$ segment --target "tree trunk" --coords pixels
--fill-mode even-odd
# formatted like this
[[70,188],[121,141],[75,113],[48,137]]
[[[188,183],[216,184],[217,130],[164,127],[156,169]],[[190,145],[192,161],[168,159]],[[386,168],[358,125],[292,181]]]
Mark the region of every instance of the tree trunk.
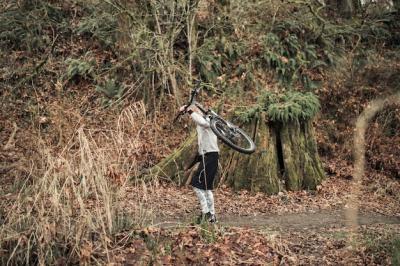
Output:
[[355,11],[355,8],[357,8],[357,4],[355,7],[354,3],[358,4],[359,2],[359,0],[327,0],[326,3],[327,6],[333,11],[340,14],[343,17],[347,18],[351,18],[353,15]]
[[361,0],[352,0],[353,2],[354,12],[356,13],[360,12],[362,7]]
[[393,4],[396,11],[400,13],[400,0],[393,0]]
[[279,126],[280,130],[280,137],[282,153],[283,160],[284,178],[286,186],[289,190],[300,190],[302,186],[303,177],[301,169],[301,165],[303,161],[302,154],[303,151],[302,146],[304,146],[302,143],[303,139],[300,132],[300,125],[296,122],[297,123],[293,123]]
[[342,15],[344,17],[349,19],[353,16],[354,12],[354,8],[352,0],[339,0],[338,3],[338,7],[339,11]]

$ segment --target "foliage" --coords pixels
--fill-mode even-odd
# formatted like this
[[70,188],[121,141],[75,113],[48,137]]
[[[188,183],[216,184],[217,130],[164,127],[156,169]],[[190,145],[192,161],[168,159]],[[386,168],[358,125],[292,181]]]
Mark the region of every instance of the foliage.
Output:
[[[63,155],[54,151],[55,146],[45,144],[43,139],[35,139],[34,146],[40,154],[40,164],[32,167],[37,174],[33,183],[28,185],[28,179],[24,182],[20,190],[15,192],[16,197],[6,202],[2,196],[0,224],[0,265],[53,265],[59,263],[67,265],[74,264],[105,264],[109,262],[110,248],[119,234],[138,226],[143,227],[148,220],[151,211],[137,204],[135,209],[126,210],[126,196],[133,193],[126,190],[126,179],[129,171],[136,172],[138,166],[135,160],[129,159],[126,151],[136,150],[140,141],[134,129],[142,126],[139,122],[142,118],[139,110],[127,107],[116,117],[113,124],[102,134],[106,141],[92,135],[91,131],[96,130],[97,126],[90,128],[80,128],[63,149],[67,152]],[[141,201],[148,196],[151,185],[147,184],[145,192],[142,184],[138,184],[139,189],[133,196]],[[71,111],[63,113],[67,116],[71,115]]]
[[259,117],[260,112],[265,112],[269,120],[286,123],[292,121],[301,121],[308,120],[314,117],[317,113],[319,111],[320,105],[319,101],[315,94],[308,92],[304,93],[293,91],[288,91],[288,92],[277,94],[279,93],[266,92],[259,97],[257,105],[244,111],[238,111],[236,113],[240,120],[244,122],[248,122],[255,117]]
[[291,87],[294,81],[299,80],[303,83],[304,87],[308,89],[314,89],[317,87],[315,82],[312,81],[306,71],[328,66],[328,64],[333,62],[325,62],[318,54],[316,45],[310,44],[299,39],[297,35],[291,34],[283,38],[279,38],[279,36],[273,33],[269,33],[262,38],[263,49],[263,53],[261,58],[270,68],[274,69],[277,74],[279,82],[286,87]]
[[116,35],[118,27],[117,17],[114,10],[102,5],[90,9],[90,14],[87,16],[82,18],[75,30],[76,33],[85,36],[89,38],[93,37],[99,40],[105,47],[113,45],[116,41]]
[[400,265],[400,238],[395,238],[392,243],[392,264],[395,265]]
[[66,80],[70,80],[76,78],[81,78],[85,79],[89,78],[93,78],[95,74],[95,64],[94,60],[88,61],[84,61],[79,59],[75,59],[69,58],[64,62],[67,64],[67,70],[65,76],[66,76]]
[[235,76],[239,76],[246,70],[241,65],[234,67],[237,61],[242,58],[246,49],[245,44],[239,40],[230,40],[224,37],[223,38],[214,37],[205,40],[203,44],[200,46],[195,54],[196,67],[199,75],[205,82],[215,83],[220,76],[226,73]]
[[118,25],[124,30],[121,34],[125,41],[121,51],[126,60],[124,60],[127,66],[131,67],[131,74],[138,80],[140,79],[143,85],[141,88],[140,94],[148,104],[150,102],[162,101],[165,93],[176,95],[178,101],[180,98],[180,94],[178,84],[185,84],[188,77],[187,51],[188,49],[185,31],[193,16],[193,10],[198,1],[181,0],[183,1],[163,1],[159,0],[153,1],[142,0],[138,1],[122,3],[118,1],[108,1],[110,8],[115,9],[121,21]]
[[206,40],[204,44],[199,48],[195,58],[197,64],[197,68],[202,79],[208,82],[216,80],[217,77],[221,75],[223,70],[222,67],[222,59],[221,55],[217,53],[216,46],[217,46],[214,40]]
[[[0,83],[9,85],[8,77],[16,80],[27,75],[32,68],[42,64],[45,50],[56,41],[55,50],[49,54],[49,63],[43,71],[35,71],[42,86],[29,82],[23,84],[26,91],[15,101],[8,101],[9,94],[3,92],[5,120],[22,118],[27,110],[35,110],[37,117],[56,106],[70,114],[74,109],[57,106],[64,94],[56,94],[57,100],[36,88],[54,88],[55,81],[65,72],[66,79],[91,79],[97,83],[96,89],[112,102],[122,98],[127,87],[139,91],[138,96],[149,95],[149,104],[163,99],[163,93],[174,93],[176,98],[187,90],[186,81],[195,74],[211,84],[226,82],[223,88],[228,95],[234,86],[240,87],[252,78],[273,84],[268,75],[272,71],[284,86],[315,88],[318,74],[327,82],[333,81],[324,71],[329,67],[333,67],[344,50],[348,56],[358,55],[354,64],[358,69],[367,64],[365,47],[370,45],[372,54],[380,51],[375,48],[396,44],[396,20],[393,14],[358,16],[350,21],[335,20],[325,16],[322,9],[316,13],[322,20],[309,11],[307,4],[317,1],[301,1],[306,4],[289,4],[285,1],[201,1],[209,3],[206,24],[194,18],[200,38],[193,38],[193,51],[189,51],[187,25],[198,11],[189,4],[197,1],[123,1],[105,0],[110,4],[93,7],[98,1],[73,1],[5,0],[13,4],[0,4],[8,8],[0,13],[0,44],[2,50],[15,50],[2,55]],[[85,133],[93,132],[93,136],[64,140],[72,143],[71,148],[45,147],[40,155],[42,164],[30,163],[26,174],[33,178],[35,184],[28,190],[23,190],[14,208],[0,208],[0,264],[72,264],[82,258],[81,264],[106,264],[105,251],[110,248],[136,253],[126,255],[128,260],[144,250],[127,241],[133,236],[116,234],[135,225],[140,214],[129,216],[126,198],[121,195],[119,200],[113,198],[115,191],[111,190],[106,167],[116,165],[110,158],[98,158],[114,153],[127,164],[117,167],[123,174],[130,173],[132,167],[131,158],[138,158],[145,168],[163,157],[182,140],[185,134],[174,134],[172,141],[169,122],[171,106],[165,103],[153,126],[140,126],[119,140],[120,132],[108,135],[113,126],[104,125],[105,116],[91,104],[97,104],[90,95],[84,102],[79,98],[75,120],[66,127],[75,133],[82,123],[93,124],[95,128],[83,129]],[[193,257],[199,264],[216,263],[258,263],[254,258],[262,257],[261,264],[275,257],[278,264],[312,264],[299,255],[299,245],[280,241],[274,243],[263,236],[239,232],[229,232],[222,238],[200,228],[198,232],[184,234],[169,246],[174,258],[181,259],[188,255],[188,261],[174,261],[169,264],[193,264]],[[317,110],[317,101],[302,95],[266,93],[253,108],[247,108],[243,115],[247,121],[264,111],[275,121],[305,118]],[[285,193],[276,197],[240,197],[242,213],[281,210],[299,211],[298,199],[305,202],[311,199],[304,194]],[[25,125],[35,124],[36,116],[17,121],[19,128],[16,149],[2,152],[4,168],[11,164],[8,155],[16,162],[32,160],[36,153],[24,148],[24,141],[33,139],[24,135],[35,130]],[[343,187],[323,185],[317,196],[328,198],[332,207],[346,190],[348,182],[342,180]],[[327,264],[336,262],[328,259],[347,258],[340,242],[331,242],[322,238],[327,251],[339,251],[339,256],[317,257]],[[65,134],[64,127],[58,127],[58,119],[51,119],[46,134],[37,134],[57,142],[57,133]],[[386,137],[395,137],[399,124],[390,115],[382,116]],[[106,134],[106,140],[92,145],[100,148],[94,150],[84,149],[85,140]],[[327,168],[338,169],[338,177],[351,171],[332,160]],[[181,205],[164,201],[162,206],[175,206],[174,217],[186,215]],[[345,109],[342,101],[328,98],[325,103],[338,102],[348,118],[355,113]],[[346,94],[354,107],[363,106],[357,98],[358,94]],[[304,236],[303,250],[309,251],[311,239],[309,234]],[[137,135],[144,147],[139,150],[132,142],[132,137]],[[82,51],[92,49],[96,58],[81,57]],[[104,63],[114,66],[103,73],[95,68]],[[141,202],[153,202],[151,197],[142,200],[134,195],[138,203],[128,205],[139,207]],[[399,246],[397,241],[393,250],[393,263],[397,262]],[[343,123],[335,127],[333,134],[347,135],[349,131],[339,132]],[[1,203],[19,196],[7,194],[1,196]],[[7,140],[9,130],[4,122],[2,139]],[[331,95],[340,94],[337,86],[333,83]],[[16,171],[1,169],[4,178]],[[318,233],[317,238],[312,246],[320,245],[321,239]],[[68,262],[54,259],[63,256],[70,258]],[[128,121],[137,121],[137,115],[131,114]],[[122,123],[115,127],[134,128],[130,125]],[[221,8],[219,2],[229,2],[226,9]],[[14,75],[7,63],[19,70]],[[189,68],[191,54],[194,60],[194,68]],[[147,183],[137,189],[144,191],[148,189]],[[337,145],[336,139],[332,142],[342,150],[348,147]],[[104,46],[112,46],[113,51],[103,50]],[[273,252],[266,247],[278,244]],[[121,146],[107,145],[113,140]],[[62,82],[57,82],[56,89],[63,87]],[[385,82],[378,78],[379,85],[385,86]],[[108,242],[115,236],[119,238],[114,242]],[[238,242],[245,243],[237,250]],[[332,152],[339,158],[342,153]],[[374,144],[379,142],[374,134]],[[230,197],[225,202],[235,202]],[[103,46],[99,48],[97,39]],[[238,210],[234,206],[228,210]],[[227,196],[233,193],[224,191]]]
[[101,93],[105,96],[105,98],[103,102],[106,104],[114,100],[116,100],[121,99],[125,90],[123,86],[122,86],[114,79],[107,79],[102,85],[98,85],[96,86],[96,90]]
[[[253,48],[258,46],[262,49],[255,49],[255,57],[251,58],[256,62],[258,67],[265,71],[265,65],[275,72],[277,79],[281,85],[288,88],[300,85],[306,89],[313,90],[320,86],[321,77],[326,69],[336,67],[344,54],[344,51],[353,49],[353,52],[357,53],[372,45],[376,46],[385,44],[390,38],[394,44],[400,27],[394,27],[397,20],[396,14],[382,11],[373,16],[370,12],[348,21],[336,21],[330,18],[321,4],[316,1],[298,1],[287,4],[267,4],[259,2],[247,5],[258,5],[257,9],[244,9],[240,11],[241,18],[235,23],[235,33],[239,31],[242,36],[237,36],[247,44],[246,59],[240,58],[241,63],[248,60]],[[266,8],[270,12],[275,9],[277,13],[272,13],[267,17],[259,13]],[[253,18],[248,17],[251,13]],[[247,29],[248,33],[244,33]]]
[[262,111],[263,110],[261,106],[259,105],[255,105],[255,106],[247,108],[245,109],[247,110],[240,110],[240,107],[239,109],[235,111],[235,117],[240,121],[244,123],[250,123],[253,119],[258,118],[259,118]]
[[269,93],[264,94],[261,101],[264,103],[264,108],[267,113],[269,118],[273,121],[277,121],[286,122],[292,120],[306,120],[310,119],[315,116],[318,111],[320,106],[319,101],[315,94],[309,92],[305,93],[290,91],[282,95],[278,95]]
[[54,4],[36,0],[34,1],[22,1],[22,5],[18,5],[17,3],[11,3],[5,11],[0,12],[0,45],[1,49],[7,48],[14,50],[19,50],[38,51],[50,46],[53,40],[50,37],[49,32],[55,31],[59,34],[67,31],[67,24],[66,19],[68,15],[66,11]]
[[383,42],[390,46],[395,47],[400,47],[400,12],[392,12],[384,11],[382,12],[378,12],[368,15],[371,17],[364,22],[362,26],[364,34],[363,36],[364,40],[369,40],[370,43],[377,42]]

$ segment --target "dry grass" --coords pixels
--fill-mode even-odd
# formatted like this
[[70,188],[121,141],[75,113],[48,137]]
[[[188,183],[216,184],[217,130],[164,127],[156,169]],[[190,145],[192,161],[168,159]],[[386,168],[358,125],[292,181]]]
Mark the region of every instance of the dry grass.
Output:
[[[51,148],[39,142],[38,144],[42,161],[41,165],[45,166],[39,178],[35,179],[31,185],[23,185],[16,198],[6,212],[4,221],[0,229],[0,264],[5,265],[36,264],[45,265],[59,263],[99,263],[112,261],[112,251],[114,238],[117,233],[138,226],[142,226],[150,215],[151,210],[145,210],[139,205],[128,213],[124,210],[123,201],[126,196],[129,177],[135,176],[137,169],[136,159],[129,155],[136,150],[141,143],[138,134],[132,131],[142,119],[144,114],[142,105],[124,109],[116,120],[114,128],[96,135],[90,128],[80,127],[70,140],[68,145],[60,152],[56,153]],[[137,202],[146,197],[152,186],[137,193]],[[135,184],[142,186],[141,181]]]

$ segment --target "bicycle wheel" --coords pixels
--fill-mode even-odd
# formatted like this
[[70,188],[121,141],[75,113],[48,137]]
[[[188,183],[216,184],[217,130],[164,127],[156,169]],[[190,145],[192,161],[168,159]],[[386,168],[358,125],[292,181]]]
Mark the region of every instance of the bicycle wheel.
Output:
[[232,148],[238,151],[243,153],[250,154],[254,152],[256,147],[252,140],[244,131],[237,127],[227,122],[221,118],[217,117],[212,117],[210,121],[210,126],[213,131],[217,136],[219,138],[227,145]]

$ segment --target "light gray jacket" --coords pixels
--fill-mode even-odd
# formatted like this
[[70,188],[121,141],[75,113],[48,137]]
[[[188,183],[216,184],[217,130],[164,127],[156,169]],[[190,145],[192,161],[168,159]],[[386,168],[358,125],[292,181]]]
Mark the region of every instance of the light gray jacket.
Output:
[[198,136],[198,151],[200,155],[202,155],[209,152],[219,152],[218,144],[217,141],[217,137],[210,127],[210,122],[208,118],[206,120],[203,116],[196,112],[192,112],[191,117],[196,124],[196,128]]

